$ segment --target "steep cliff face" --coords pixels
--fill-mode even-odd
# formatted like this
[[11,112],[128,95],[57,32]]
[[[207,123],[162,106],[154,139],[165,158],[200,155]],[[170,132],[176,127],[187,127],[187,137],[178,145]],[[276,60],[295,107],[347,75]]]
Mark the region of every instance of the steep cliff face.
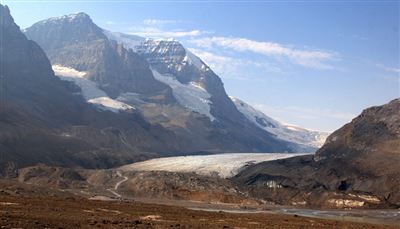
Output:
[[[310,205],[319,205],[335,207],[371,207],[379,205],[384,206],[400,206],[400,99],[395,99],[386,105],[369,108],[364,111],[350,123],[331,134],[322,148],[318,150],[315,156],[305,156],[271,162],[262,163],[248,168],[233,179],[245,184],[252,190],[254,195],[286,204],[299,203]],[[267,184],[276,184],[272,187]]]

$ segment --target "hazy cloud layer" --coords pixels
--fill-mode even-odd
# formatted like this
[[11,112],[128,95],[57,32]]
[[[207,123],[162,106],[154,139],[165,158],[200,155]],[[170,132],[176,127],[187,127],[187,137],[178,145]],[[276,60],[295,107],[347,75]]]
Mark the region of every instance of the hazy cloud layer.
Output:
[[161,26],[169,24],[175,24],[184,23],[184,21],[177,20],[163,19],[145,19],[144,21],[143,19],[143,24],[150,26]]
[[280,58],[285,57],[293,63],[306,67],[320,69],[330,69],[334,68],[327,62],[339,59],[337,54],[333,52],[317,50],[301,49],[291,47],[277,43],[271,42],[264,42],[256,41],[244,38],[220,37],[202,37],[204,38],[194,39],[190,41],[194,45],[205,48],[216,48],[218,47],[226,49],[230,49],[241,52],[250,52],[267,56],[272,57]]
[[264,62],[238,58],[225,55],[217,54],[212,52],[206,51],[199,49],[190,48],[189,50],[199,57],[214,71],[218,74],[224,77],[240,79],[249,79],[249,76],[245,74],[247,73],[246,68],[258,69],[264,72],[269,72],[280,73],[283,71],[278,67],[265,61]]
[[283,123],[287,120],[295,120],[300,123],[307,122],[311,121],[317,125],[321,123],[319,128],[315,127],[314,129],[322,130],[330,132],[334,131],[334,129],[330,129],[328,124],[323,128],[324,123],[334,123],[340,126],[343,123],[349,122],[358,115],[353,113],[338,111],[339,110],[325,109],[316,107],[312,108],[308,107],[300,107],[294,106],[276,107],[268,106],[264,104],[256,104],[253,106],[266,114],[270,115]]
[[131,35],[132,34],[148,38],[181,38],[181,39],[185,37],[196,37],[204,35],[210,34],[210,32],[196,29],[190,30],[177,29],[173,30],[165,30],[158,27],[152,27],[134,26],[129,29]]
[[386,72],[399,73],[400,73],[400,68],[398,67],[390,67],[380,64],[376,64],[377,67],[386,71]]

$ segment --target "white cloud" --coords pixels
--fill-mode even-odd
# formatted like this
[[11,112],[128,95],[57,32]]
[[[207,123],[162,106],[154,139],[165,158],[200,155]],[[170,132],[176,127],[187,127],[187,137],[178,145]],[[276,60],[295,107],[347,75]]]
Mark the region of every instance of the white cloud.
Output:
[[[297,113],[300,115],[302,115],[307,118],[312,119],[315,117],[325,117],[339,119],[349,121],[355,117],[356,117],[356,115],[352,113],[336,111],[335,110],[319,108],[308,108],[292,106],[288,106],[288,107],[275,108],[271,108],[271,109],[275,109],[275,111],[284,111]],[[256,107],[260,109],[267,109],[269,108],[261,104],[257,104]]]
[[151,26],[160,26],[168,24],[174,24],[183,23],[183,21],[176,20],[172,20],[166,19],[168,20],[162,19],[145,19],[144,21],[143,19],[143,24]]
[[193,30],[174,30],[168,31],[160,29],[156,27],[131,27],[129,33],[132,34],[149,38],[172,38],[193,37],[197,37],[205,34],[209,34],[209,32],[195,29]]
[[224,55],[221,55],[199,49],[189,48],[189,50],[199,57],[219,75],[230,78],[243,79],[249,79],[249,77],[244,75],[243,69],[248,67],[261,69],[263,71],[268,72],[281,73],[281,69],[267,62],[261,62],[236,58]]
[[317,50],[302,49],[294,48],[277,43],[271,42],[261,42],[243,38],[215,37],[205,37],[191,40],[190,42],[195,45],[204,48],[208,48],[221,47],[223,48],[241,52],[250,52],[273,57],[280,58],[284,57],[287,58],[296,64],[311,68],[324,69],[329,69],[333,68],[332,66],[326,63],[326,62],[338,59],[337,58],[337,54],[332,52]]
[[399,73],[400,73],[400,68],[398,67],[390,67],[380,64],[376,64],[376,66],[388,72]]
[[[330,126],[323,131],[331,132],[340,127],[344,124],[350,121],[358,115],[352,113],[323,108],[313,107],[315,108],[305,107],[290,106],[282,107],[277,107],[267,106],[263,104],[255,104],[254,107],[282,122],[286,124],[286,120],[281,119],[281,117],[285,117],[287,119],[297,120],[300,124],[305,123],[309,123],[322,122],[326,126]],[[315,129],[315,127],[310,126],[307,128]],[[325,124],[331,122],[330,125]],[[306,125],[299,125],[302,126],[308,126]],[[334,128],[330,127],[335,126]]]

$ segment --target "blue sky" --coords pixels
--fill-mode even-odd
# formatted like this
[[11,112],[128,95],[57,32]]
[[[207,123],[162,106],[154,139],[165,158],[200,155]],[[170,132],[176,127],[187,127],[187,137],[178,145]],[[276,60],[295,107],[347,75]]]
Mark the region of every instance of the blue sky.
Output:
[[79,12],[87,12],[100,27],[113,31],[136,34],[147,37],[167,38],[172,37],[181,42],[206,62],[222,79],[228,94],[244,100],[272,117],[281,121],[313,129],[331,131],[338,128],[360,113],[363,109],[373,105],[380,105],[400,96],[399,23],[399,1],[301,1],[251,1],[213,1],[200,2],[158,1],[147,2],[139,1],[13,1],[0,1],[8,5],[17,23],[24,29],[37,21],[50,17]]

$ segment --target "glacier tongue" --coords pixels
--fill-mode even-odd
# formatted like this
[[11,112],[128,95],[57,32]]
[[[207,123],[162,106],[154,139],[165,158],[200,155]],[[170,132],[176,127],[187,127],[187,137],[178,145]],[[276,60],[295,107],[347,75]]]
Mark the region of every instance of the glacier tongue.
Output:
[[82,95],[88,103],[96,105],[99,109],[112,111],[113,112],[117,112],[121,111],[134,109],[134,107],[120,101],[115,100],[110,98],[103,90],[99,89],[95,82],[85,78],[86,73],[78,71],[72,68],[58,65],[53,65],[52,68],[56,76],[63,80],[72,82],[81,88]]
[[158,158],[123,166],[119,168],[126,171],[158,171],[181,172],[185,172],[189,173],[193,172],[200,175],[210,176],[217,175],[223,178],[228,178],[236,175],[244,168],[249,165],[267,161],[282,159],[296,156],[305,155],[305,154],[272,153],[271,153],[233,153],[229,154],[202,155],[190,156],[182,156],[172,157]]

